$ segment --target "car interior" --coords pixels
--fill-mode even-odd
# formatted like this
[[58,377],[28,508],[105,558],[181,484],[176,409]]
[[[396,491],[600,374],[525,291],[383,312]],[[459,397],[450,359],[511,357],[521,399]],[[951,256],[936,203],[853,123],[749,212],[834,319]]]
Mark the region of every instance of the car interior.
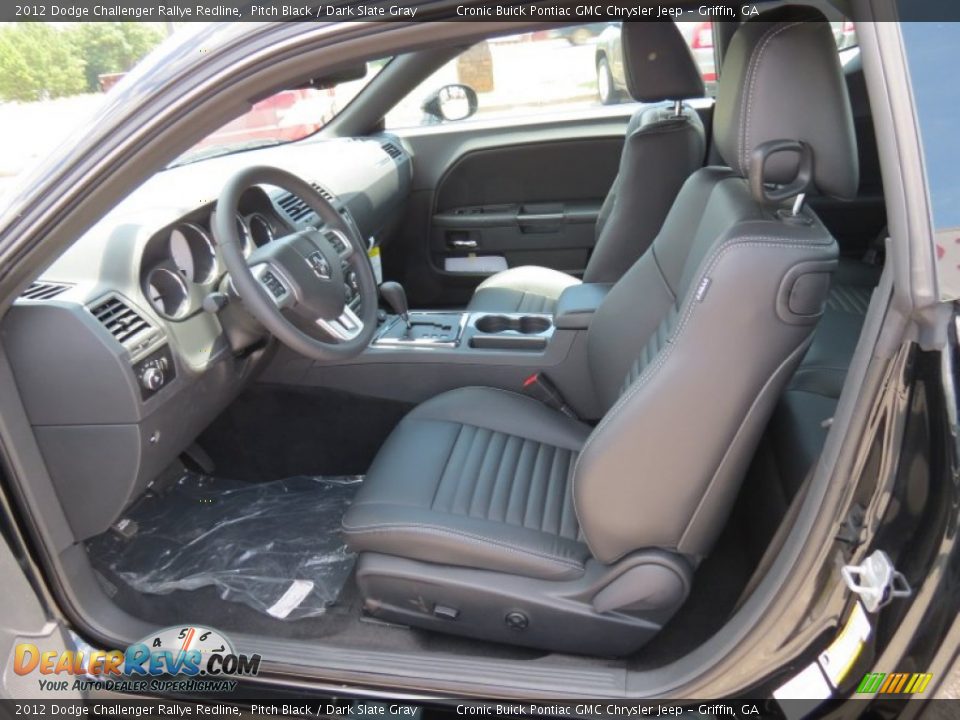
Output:
[[81,602],[155,628],[191,621],[250,638],[265,657],[287,644],[330,648],[359,663],[371,652],[441,663],[451,656],[542,670],[543,682],[563,685],[565,673],[616,686],[624,671],[662,667],[705,643],[739,608],[771,561],[820,456],[884,259],[885,207],[870,107],[857,47],[840,50],[824,14],[808,5],[778,5],[738,25],[722,51],[715,99],[709,97],[687,42],[673,23],[623,23],[620,40],[629,102],[575,117],[453,122],[408,131],[383,129],[384,110],[465,47],[425,47],[395,56],[321,132],[298,141],[171,166],[134,189],[30,284],[0,322],[0,339],[50,483],[31,478],[33,503],[57,530],[57,553]]

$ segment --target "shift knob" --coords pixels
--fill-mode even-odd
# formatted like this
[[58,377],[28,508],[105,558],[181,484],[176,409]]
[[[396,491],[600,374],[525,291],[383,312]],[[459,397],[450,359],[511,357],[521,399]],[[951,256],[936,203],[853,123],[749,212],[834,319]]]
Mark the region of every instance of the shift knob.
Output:
[[411,326],[406,295],[403,286],[396,282],[388,281],[381,284],[379,288],[381,296],[390,306],[395,313],[400,316],[409,329]]

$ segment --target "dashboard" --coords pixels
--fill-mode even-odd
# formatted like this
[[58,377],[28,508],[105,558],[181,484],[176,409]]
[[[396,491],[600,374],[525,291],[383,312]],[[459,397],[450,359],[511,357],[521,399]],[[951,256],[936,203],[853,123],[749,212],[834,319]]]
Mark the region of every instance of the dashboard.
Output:
[[[157,173],[101,219],[30,285],[5,316],[0,331],[30,423],[76,538],[83,539],[104,531],[120,518],[124,508],[155,482],[211,421],[236,397],[270,352],[271,339],[235,298],[226,304],[210,302],[211,296],[228,294],[229,276],[211,235],[217,196],[231,175],[252,165],[270,165],[292,172],[313,185],[369,244],[380,244],[400,221],[410,188],[412,160],[397,139],[385,135],[371,138],[309,140],[203,160]],[[323,230],[323,222],[301,199],[278,187],[254,186],[242,194],[235,219],[245,255],[283,235],[308,227]],[[344,277],[350,295],[351,277]]]
[[[145,298],[157,315],[169,321],[177,321],[201,310],[204,297],[216,290],[226,271],[216,251],[211,229],[216,211],[204,209],[192,216],[180,219],[171,226],[153,235],[144,247],[140,269],[140,288]],[[243,244],[243,253],[247,258],[255,249],[297,229],[289,220],[280,217],[265,189],[257,187],[249,190],[241,200],[241,211],[235,218],[238,234]]]

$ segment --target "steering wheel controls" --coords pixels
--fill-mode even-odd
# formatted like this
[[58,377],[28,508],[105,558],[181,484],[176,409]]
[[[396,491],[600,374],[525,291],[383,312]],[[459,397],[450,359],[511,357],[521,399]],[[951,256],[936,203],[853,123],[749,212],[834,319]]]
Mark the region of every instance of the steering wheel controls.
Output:
[[260,277],[261,281],[276,299],[280,299],[285,295],[286,291],[283,285],[271,271],[267,270]]

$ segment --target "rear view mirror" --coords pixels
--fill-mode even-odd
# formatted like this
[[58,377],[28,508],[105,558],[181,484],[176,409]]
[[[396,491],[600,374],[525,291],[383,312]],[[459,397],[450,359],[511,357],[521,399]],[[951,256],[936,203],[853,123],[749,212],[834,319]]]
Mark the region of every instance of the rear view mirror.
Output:
[[476,113],[478,106],[478,98],[476,93],[471,87],[461,84],[450,84],[440,88],[425,99],[421,107],[426,117],[426,124],[435,124],[440,122],[464,120]]

